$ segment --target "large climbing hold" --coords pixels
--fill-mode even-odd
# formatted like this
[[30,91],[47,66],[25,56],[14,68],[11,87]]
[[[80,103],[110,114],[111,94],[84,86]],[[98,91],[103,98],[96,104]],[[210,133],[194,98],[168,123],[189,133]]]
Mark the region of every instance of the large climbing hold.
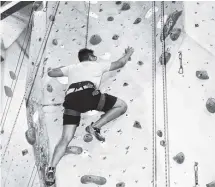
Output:
[[170,37],[172,41],[176,41],[179,37],[181,33],[181,29],[179,28],[173,28],[173,29],[170,33]]
[[[165,64],[167,64],[171,57],[171,53],[167,52],[166,51],[164,56],[165,62]],[[159,59],[160,64],[163,65],[163,54],[162,54]]]
[[128,3],[123,3],[121,10],[125,11],[130,9],[130,4]]
[[182,164],[183,163],[185,159],[185,155],[181,152],[179,153],[175,156],[174,155],[173,160],[177,162],[178,164]]
[[172,30],[176,23],[178,19],[182,14],[182,11],[177,11],[176,9],[176,11],[169,15],[169,16],[166,21],[166,22],[163,27],[163,36],[161,32],[160,38],[161,42],[163,38],[165,40]]
[[65,155],[70,154],[80,155],[83,151],[84,150],[80,147],[76,146],[68,146],[66,149]]
[[92,45],[96,45],[100,43],[102,40],[100,36],[98,35],[93,35],[92,37],[91,35],[90,42]]
[[25,135],[27,140],[30,145],[34,145],[36,141],[36,132],[34,127],[32,127],[28,129],[25,133]]
[[13,95],[12,89],[10,87],[6,86],[4,86],[5,93],[7,97],[12,97]]
[[209,77],[207,71],[196,71],[196,77],[197,77],[202,80],[206,80],[210,78]]
[[116,184],[116,187],[125,187],[125,183],[124,182],[120,182]]
[[215,187],[215,181],[210,182],[212,183],[206,184],[206,187]]
[[106,184],[106,180],[107,182],[106,178],[98,176],[90,175],[85,175],[81,177],[81,183],[84,184],[93,183],[97,185],[102,185]]
[[213,98],[209,98],[206,103],[206,107],[209,112],[211,113],[215,113],[215,99]]
[[12,80],[15,80],[16,78],[16,74],[12,71],[9,72],[9,73]]

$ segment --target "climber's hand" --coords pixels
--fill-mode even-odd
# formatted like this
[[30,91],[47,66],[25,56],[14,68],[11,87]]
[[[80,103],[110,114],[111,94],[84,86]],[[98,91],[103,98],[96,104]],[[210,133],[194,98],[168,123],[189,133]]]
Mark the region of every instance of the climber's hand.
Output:
[[125,54],[129,56],[131,56],[133,54],[134,50],[132,47],[127,47],[129,48],[125,49]]

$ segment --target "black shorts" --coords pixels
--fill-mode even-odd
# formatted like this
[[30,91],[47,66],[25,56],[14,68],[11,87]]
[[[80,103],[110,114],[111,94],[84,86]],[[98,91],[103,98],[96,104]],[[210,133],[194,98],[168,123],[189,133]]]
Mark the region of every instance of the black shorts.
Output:
[[[81,90],[82,91],[73,92],[67,95],[66,96],[63,105],[65,109],[69,109],[83,113],[93,110],[97,110],[97,107],[101,96],[101,92],[97,95],[93,96],[92,93],[95,90],[90,88],[89,89]],[[105,95],[105,102],[104,106],[102,110],[104,112],[106,112],[112,108],[115,104],[117,99],[118,98],[107,94],[103,94]],[[63,114],[63,125],[69,124],[73,124],[79,126],[80,121],[81,117],[79,116],[75,116]]]

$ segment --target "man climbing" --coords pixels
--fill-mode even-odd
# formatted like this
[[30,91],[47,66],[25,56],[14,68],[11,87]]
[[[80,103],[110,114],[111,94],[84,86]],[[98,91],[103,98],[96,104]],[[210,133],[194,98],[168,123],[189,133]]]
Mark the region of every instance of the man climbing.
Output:
[[48,72],[48,76],[53,77],[59,77],[68,76],[68,81],[69,87],[68,87],[63,105],[64,106],[63,123],[63,130],[61,138],[58,144],[56,145],[55,150],[46,174],[46,183],[49,187],[55,183],[55,169],[57,165],[61,159],[64,155],[67,147],[71,140],[73,139],[76,129],[79,125],[81,117],[81,113],[84,113],[93,110],[104,112],[104,115],[97,121],[86,127],[86,131],[91,134],[100,141],[105,141],[105,138],[101,135],[100,130],[102,126],[124,114],[127,109],[127,104],[122,100],[116,97],[109,95],[105,93],[101,93],[99,89],[101,81],[103,74],[109,71],[113,71],[121,68],[125,66],[134,51],[132,47],[128,47],[125,51],[123,57],[116,61],[111,63],[103,62],[98,62],[97,58],[94,54],[94,51],[85,48],[85,49],[80,50],[78,56],[80,63],[71,65],[66,67],[61,67],[52,69]]

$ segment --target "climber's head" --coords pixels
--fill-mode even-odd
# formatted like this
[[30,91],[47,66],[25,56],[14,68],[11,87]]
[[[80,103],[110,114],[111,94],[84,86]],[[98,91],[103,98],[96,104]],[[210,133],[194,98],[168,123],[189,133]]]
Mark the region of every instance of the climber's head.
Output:
[[78,54],[78,57],[80,62],[89,61],[96,61],[97,59],[98,58],[94,55],[94,51],[86,48],[82,49],[81,49]]

